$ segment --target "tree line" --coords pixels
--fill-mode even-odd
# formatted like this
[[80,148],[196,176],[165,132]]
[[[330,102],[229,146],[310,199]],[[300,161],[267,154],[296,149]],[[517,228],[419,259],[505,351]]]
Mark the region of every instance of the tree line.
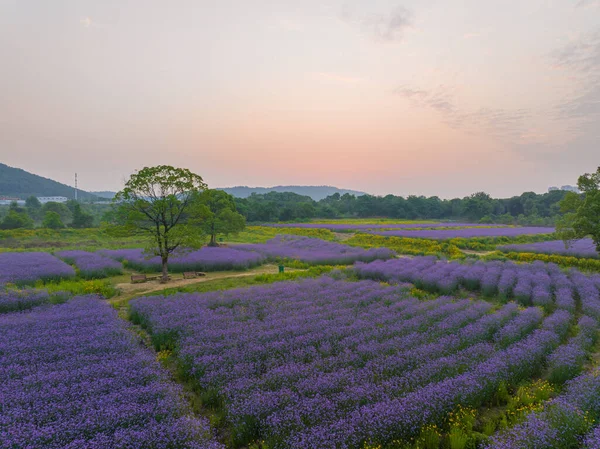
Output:
[[[342,194],[336,193],[316,202],[310,197],[288,192],[271,192],[264,194],[253,194],[246,198],[236,198],[219,190],[212,190],[214,198],[230,203],[230,210],[241,214],[248,223],[258,223],[284,221],[305,221],[315,218],[371,218],[376,217],[415,220],[420,219],[451,220],[505,224],[538,225],[554,226],[561,216],[560,202],[569,192],[558,190],[543,194],[531,192],[505,199],[495,199],[483,191],[466,197],[447,200],[435,196],[429,197],[412,195],[407,197],[392,195],[381,196]],[[109,205],[80,204],[72,199],[64,203],[48,203],[41,205],[35,196],[27,199],[24,207],[13,204],[0,217],[0,228],[7,229],[41,227],[57,229],[67,227],[81,228],[97,226],[103,222],[112,223],[115,219],[115,209]]]
[[[146,253],[162,258],[162,282],[168,281],[168,260],[173,253],[201,247],[209,236],[208,246],[218,246],[216,235],[234,233],[244,230],[247,221],[284,221],[309,219],[318,216],[325,218],[348,217],[386,217],[402,219],[435,219],[456,218],[486,222],[509,223],[529,221],[530,224],[557,224],[558,235],[566,241],[590,236],[600,251],[600,166],[595,173],[580,176],[577,184],[581,193],[554,191],[540,195],[530,192],[507,199],[494,199],[482,191],[461,199],[443,200],[438,197],[408,196],[407,198],[391,195],[380,197],[368,195],[335,194],[317,202],[308,197],[295,194],[272,192],[243,199],[235,199],[224,191],[209,189],[202,177],[186,169],[164,166],[146,167],[130,176],[124,187],[115,197],[112,209],[102,218],[114,229],[128,233],[144,235],[147,240]],[[2,228],[32,227],[33,217],[42,218],[42,226],[50,228],[64,227],[64,216],[71,215],[71,227],[90,227],[94,218],[84,211],[77,201],[41,204],[34,196],[28,198],[23,208],[13,202],[1,223]]]
[[74,200],[69,200],[65,203],[52,202],[48,202],[42,205],[36,196],[31,196],[26,199],[24,206],[20,206],[15,202],[11,203],[0,222],[0,229],[31,229],[37,226],[44,228],[55,229],[62,229],[68,226],[74,228],[88,228],[94,226],[94,216],[90,213],[83,209],[81,204]]
[[465,220],[471,222],[483,222],[503,224],[545,225],[553,226],[561,215],[560,203],[568,192],[557,190],[542,194],[531,192],[505,199],[496,199],[483,192],[479,192],[466,197],[447,200],[435,196],[429,197],[412,195],[407,197],[392,195],[381,196],[365,195],[357,196],[349,194],[341,195],[337,193],[319,201],[293,193],[284,193],[270,192],[266,194],[253,194],[247,198],[235,198],[236,208],[250,223],[284,221],[303,221],[315,218],[370,218],[377,217],[403,219]]

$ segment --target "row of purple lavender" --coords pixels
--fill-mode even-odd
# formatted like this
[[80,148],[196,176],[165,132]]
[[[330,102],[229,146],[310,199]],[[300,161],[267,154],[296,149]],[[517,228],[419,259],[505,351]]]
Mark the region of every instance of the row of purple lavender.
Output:
[[519,309],[513,302],[496,309],[488,302],[444,297],[424,302],[408,297],[406,285],[386,286],[372,281],[344,282],[325,277],[298,283],[287,283],[214,293],[139,298],[131,302],[133,319],[149,330],[157,347],[175,347],[185,370],[203,391],[207,405],[224,404],[236,445],[244,445],[258,438],[266,440],[269,447],[335,448],[359,448],[366,443],[386,445],[396,439],[407,440],[418,434],[422,426],[440,422],[459,404],[476,407],[490,399],[502,383],[512,385],[537,373],[569,331],[573,316],[568,310],[559,310],[545,318],[538,308]]
[[525,252],[549,254],[554,254],[586,258],[600,258],[600,253],[598,252],[594,243],[590,238],[583,239],[570,242],[566,245],[564,241],[558,240],[534,243],[526,244],[519,244],[499,246],[497,249],[507,252]]
[[236,245],[235,248],[248,251],[257,252],[272,260],[279,260],[292,259],[311,264],[349,264],[359,261],[367,262],[379,259],[389,259],[396,254],[388,248],[377,248],[365,249],[309,237],[289,235],[279,235],[262,244],[244,244]]
[[44,290],[36,290],[30,289],[18,290],[10,289],[4,290],[0,289],[0,313],[4,313],[18,311],[27,310],[37,306],[53,302],[64,302],[71,296],[65,292],[58,292],[51,294]]
[[457,228],[462,227],[473,228],[482,227],[503,228],[507,225],[495,224],[463,223],[443,222],[432,222],[430,223],[412,223],[366,224],[320,223],[307,223],[265,224],[264,226],[270,227],[285,228],[323,229],[328,229],[332,231],[361,231],[379,229],[419,229],[423,228],[427,229],[440,228]]
[[[169,260],[169,270],[174,272],[199,271],[238,270],[247,269],[262,264],[265,258],[257,252],[250,252],[228,247],[204,247],[200,249],[172,255]],[[145,272],[157,272],[161,270],[161,261],[159,257],[145,254],[144,249],[102,250],[98,251],[99,254],[116,260],[125,262],[128,267]]]
[[4,253],[0,253],[0,285],[11,283],[19,285],[23,285],[32,284],[39,280],[46,281],[58,280],[64,278],[75,277],[75,270],[71,266],[50,254],[43,252],[8,252]]
[[77,267],[81,276],[87,279],[103,278],[109,276],[122,274],[122,264],[110,258],[97,253],[78,250],[68,250],[55,253],[55,255],[59,257],[66,262]]
[[514,237],[524,235],[528,235],[551,234],[555,232],[554,228],[544,227],[506,227],[504,228],[475,228],[453,229],[412,230],[396,230],[376,232],[371,232],[377,235],[397,237],[423,238],[439,240],[444,240],[456,238],[493,237]]
[[[550,309],[555,306],[562,309],[573,311],[575,307],[575,297],[580,297],[583,307],[596,307],[597,295],[596,289],[600,287],[600,275],[585,276],[573,269],[566,273],[554,264],[547,264],[537,261],[532,264],[517,264],[511,261],[505,262],[498,261],[469,263],[451,262],[439,260],[434,257],[396,258],[388,261],[378,261],[368,264],[355,264],[355,272],[362,278],[413,283],[419,288],[450,295],[460,288],[479,292],[488,297],[498,296],[504,299],[514,298],[522,304],[541,306]],[[600,318],[600,313],[594,312],[594,318]],[[591,292],[584,291],[589,285]]]
[[32,312],[7,314],[0,316],[0,421],[0,448],[70,449],[126,449],[161,448],[215,449],[224,447],[214,440],[208,422],[193,417],[181,397],[182,391],[169,380],[169,376],[160,367],[151,353],[143,350],[111,307],[94,297],[78,297],[64,304],[36,309]]

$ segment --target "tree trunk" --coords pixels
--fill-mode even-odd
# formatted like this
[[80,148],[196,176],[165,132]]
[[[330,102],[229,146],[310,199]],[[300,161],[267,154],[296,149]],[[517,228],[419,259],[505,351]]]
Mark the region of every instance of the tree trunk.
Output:
[[162,257],[161,262],[162,260],[162,275],[160,281],[162,283],[167,283],[168,279],[168,257]]
[[211,238],[209,243],[208,246],[213,247],[217,247],[219,246],[217,242],[216,241],[216,234],[211,234]]

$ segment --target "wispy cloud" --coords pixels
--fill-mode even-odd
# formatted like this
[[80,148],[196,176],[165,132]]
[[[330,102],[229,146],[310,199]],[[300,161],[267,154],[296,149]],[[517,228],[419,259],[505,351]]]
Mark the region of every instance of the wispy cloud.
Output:
[[410,100],[414,106],[425,106],[447,114],[454,112],[456,109],[453,98],[453,91],[449,86],[441,85],[431,90],[417,89],[403,85],[393,90],[394,94],[399,95]]
[[498,108],[484,107],[474,110],[466,110],[458,106],[453,87],[440,85],[432,89],[419,89],[408,86],[400,86],[394,90],[394,94],[399,95],[409,100],[414,107],[428,107],[442,114],[444,122],[449,126],[455,129],[459,129],[472,134],[478,134],[482,133],[503,140],[515,141],[529,135],[526,121],[531,115],[529,111],[525,109],[510,110]]
[[561,48],[555,51],[550,55],[553,60],[555,67],[565,68],[581,72],[594,72],[600,70],[600,29],[595,32],[588,34],[576,40],[570,42]]
[[341,18],[346,22],[357,27],[362,32],[370,36],[376,41],[387,42],[402,40],[405,30],[411,27],[413,20],[413,15],[409,10],[401,6],[398,6],[388,13],[355,12],[346,3],[342,10]]
[[576,40],[569,43],[551,54],[553,66],[569,71],[572,79],[572,93],[564,99],[557,107],[557,119],[571,121],[568,125],[571,132],[575,134],[582,134],[592,132],[596,135],[600,134],[598,124],[600,120],[600,29],[593,33],[585,35]]
[[90,17],[83,17],[79,21],[82,26],[86,28],[90,28],[92,24],[92,21]]
[[599,8],[600,6],[600,0],[579,0],[575,6],[577,8]]

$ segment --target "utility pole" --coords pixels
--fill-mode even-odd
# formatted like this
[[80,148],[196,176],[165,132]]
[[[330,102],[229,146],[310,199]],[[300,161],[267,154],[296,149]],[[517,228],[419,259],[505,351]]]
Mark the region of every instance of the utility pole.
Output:
[[75,201],[79,200],[78,199],[77,184],[77,173],[75,173]]

